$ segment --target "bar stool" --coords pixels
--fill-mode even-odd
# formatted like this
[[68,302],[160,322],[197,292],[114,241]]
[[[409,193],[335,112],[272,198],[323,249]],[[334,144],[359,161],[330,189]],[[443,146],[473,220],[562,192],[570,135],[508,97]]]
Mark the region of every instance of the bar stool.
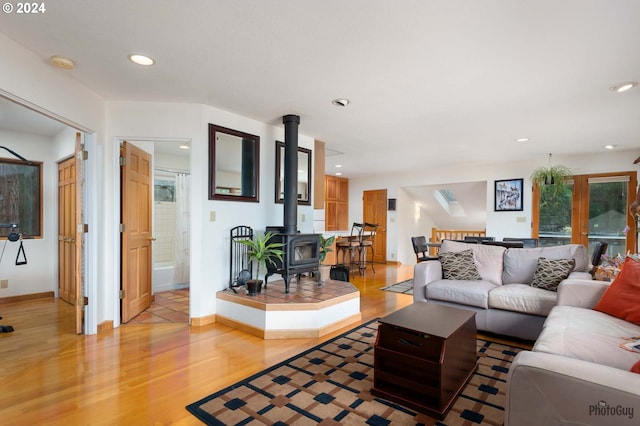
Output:
[[[336,243],[337,253],[336,260],[342,255],[342,263],[346,265],[345,259],[345,255],[349,253],[349,262],[348,264],[351,271],[353,266],[359,263],[360,247],[364,225],[361,223],[356,223],[354,222],[352,226],[350,236],[342,238]],[[357,254],[358,262],[355,261]]]
[[359,256],[360,260],[359,265],[359,269],[366,272],[367,249],[371,248],[372,261],[370,262],[373,273],[375,273],[373,258],[374,254],[374,247],[375,237],[377,232],[378,224],[365,223],[364,224],[359,250],[360,251]]

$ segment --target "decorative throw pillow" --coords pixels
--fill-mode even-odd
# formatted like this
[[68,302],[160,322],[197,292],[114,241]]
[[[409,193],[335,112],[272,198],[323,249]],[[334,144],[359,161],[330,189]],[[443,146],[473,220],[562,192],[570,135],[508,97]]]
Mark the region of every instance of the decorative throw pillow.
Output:
[[635,373],[639,373],[640,375],[640,361],[638,361],[631,367],[630,371]]
[[575,266],[575,259],[547,259],[541,256],[538,261],[531,285],[530,286],[552,291],[557,291],[558,286],[562,280],[566,279],[573,270]]
[[631,257],[627,257],[620,271],[615,279],[604,293],[593,309],[636,324],[640,325],[640,303],[638,303],[640,296],[640,263]]
[[458,252],[447,252],[439,254],[439,259],[442,265],[443,277],[444,279],[467,280],[482,280],[474,261],[472,249],[469,249]]

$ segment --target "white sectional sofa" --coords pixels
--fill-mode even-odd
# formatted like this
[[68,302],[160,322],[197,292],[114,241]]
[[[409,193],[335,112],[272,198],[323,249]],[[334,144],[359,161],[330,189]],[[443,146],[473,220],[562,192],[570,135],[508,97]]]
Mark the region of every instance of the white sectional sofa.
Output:
[[620,347],[631,337],[640,338],[640,326],[593,309],[610,283],[595,281],[567,280],[559,285],[557,306],[552,309],[532,350],[520,352],[514,359],[509,372],[505,411],[505,426],[572,425],[624,426],[640,424],[640,375],[630,371],[631,367],[640,360],[640,354]]
[[460,252],[471,249],[480,279],[469,280],[444,279],[441,262],[436,260],[421,262],[414,267],[414,285],[413,296],[415,302],[427,301],[476,311],[477,329],[530,340],[536,340],[547,316],[557,302],[557,292],[531,286],[539,258],[554,259],[575,259],[575,266],[568,278],[573,279],[590,279],[588,253],[584,246],[575,244],[550,247],[528,248],[506,248],[498,246],[465,243],[445,240],[440,249],[440,253]]

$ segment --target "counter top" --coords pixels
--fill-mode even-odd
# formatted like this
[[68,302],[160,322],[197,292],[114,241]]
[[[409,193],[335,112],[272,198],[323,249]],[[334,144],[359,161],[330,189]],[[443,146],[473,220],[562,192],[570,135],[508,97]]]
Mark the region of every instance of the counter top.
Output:
[[318,232],[326,237],[335,236],[337,237],[342,236],[348,236],[350,235],[350,231],[346,230],[342,231],[326,231]]

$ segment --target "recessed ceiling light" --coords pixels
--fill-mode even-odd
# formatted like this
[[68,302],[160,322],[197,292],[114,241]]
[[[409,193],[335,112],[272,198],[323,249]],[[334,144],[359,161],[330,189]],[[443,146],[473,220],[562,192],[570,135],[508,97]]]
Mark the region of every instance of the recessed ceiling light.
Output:
[[186,144],[182,144],[184,145],[179,145],[180,150],[181,149],[188,150],[190,149],[190,146]]
[[518,138],[514,141],[519,142],[525,142],[531,140],[528,138]]
[[350,100],[345,98],[337,98],[339,99],[334,99],[332,102],[332,104],[338,106],[345,107],[350,104]]
[[342,165],[340,164],[336,164],[335,167],[338,168],[342,168]]
[[343,174],[340,172],[336,172],[335,174],[336,176],[340,176]]
[[63,69],[68,70],[73,69],[75,65],[75,63],[71,60],[67,58],[61,56],[53,55],[55,56],[51,56],[50,61],[53,66]]
[[617,145],[613,145],[609,144],[610,145],[605,145],[604,148],[608,150],[613,150],[616,146]]
[[610,91],[619,93],[627,91],[639,85],[639,83],[634,81],[629,81],[631,82],[626,82],[617,84],[610,87],[609,89]]
[[155,62],[153,59],[147,56],[142,55],[138,54],[133,54],[129,56],[129,59],[133,62],[139,65],[149,66],[154,64]]

